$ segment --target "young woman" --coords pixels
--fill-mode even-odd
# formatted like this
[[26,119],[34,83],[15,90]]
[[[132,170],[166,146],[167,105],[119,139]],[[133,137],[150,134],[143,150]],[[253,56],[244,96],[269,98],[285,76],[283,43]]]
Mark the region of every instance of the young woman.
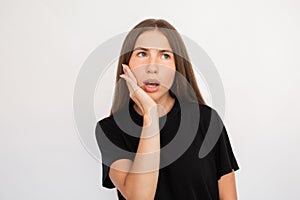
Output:
[[[181,37],[174,27],[165,20],[147,19],[136,25],[128,34],[124,41],[118,63],[114,98],[110,116],[99,121],[96,126],[96,137],[101,152],[103,169],[102,186],[108,188],[117,188],[118,199],[137,200],[175,200],[179,199],[194,200],[213,200],[217,199],[228,200],[237,199],[234,171],[240,169],[233,153],[227,133],[219,116],[214,109],[206,105],[198,88],[191,64],[184,44]],[[223,127],[218,131],[212,127],[218,138],[215,143],[211,144],[211,150],[202,158],[198,156],[200,150],[210,126],[219,126]],[[188,138],[193,138],[189,144],[184,138],[168,154],[160,150],[173,144],[173,140],[180,134],[184,134]],[[183,152],[176,154],[176,150],[188,144]],[[217,116],[218,123],[211,123],[212,115]],[[189,124],[197,124],[195,135],[191,134],[194,129]],[[173,161],[163,165],[168,159]],[[182,128],[181,123],[188,124]],[[201,113],[197,117],[197,112]]]

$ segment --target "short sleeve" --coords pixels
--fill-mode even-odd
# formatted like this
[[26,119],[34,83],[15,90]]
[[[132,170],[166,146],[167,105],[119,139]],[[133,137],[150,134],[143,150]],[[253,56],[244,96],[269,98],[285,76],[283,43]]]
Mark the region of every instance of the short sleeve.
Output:
[[128,148],[124,139],[123,134],[123,133],[112,120],[105,118],[97,123],[96,125],[95,132],[98,145],[100,150],[102,162],[102,186],[110,189],[115,188],[115,187],[110,178],[108,174],[110,169],[110,165],[115,161],[119,159],[129,159],[133,160],[133,155]]
[[215,147],[215,159],[217,171],[217,177],[218,181],[223,175],[230,173],[233,169],[235,171],[239,169],[239,167],[237,161],[233,152],[233,148],[232,148],[228,134],[225,126],[217,112],[214,110],[212,110],[220,124],[222,128],[220,129],[221,133]]

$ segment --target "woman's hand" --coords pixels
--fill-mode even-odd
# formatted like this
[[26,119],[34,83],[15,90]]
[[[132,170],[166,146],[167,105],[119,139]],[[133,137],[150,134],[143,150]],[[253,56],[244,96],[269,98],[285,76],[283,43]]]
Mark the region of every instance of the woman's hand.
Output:
[[125,79],[126,82],[129,90],[130,92],[130,96],[140,109],[143,115],[148,114],[149,114],[152,108],[157,109],[157,105],[155,101],[139,86],[138,87],[137,81],[134,75],[128,66],[124,64],[122,64],[124,73],[119,76],[124,79]]

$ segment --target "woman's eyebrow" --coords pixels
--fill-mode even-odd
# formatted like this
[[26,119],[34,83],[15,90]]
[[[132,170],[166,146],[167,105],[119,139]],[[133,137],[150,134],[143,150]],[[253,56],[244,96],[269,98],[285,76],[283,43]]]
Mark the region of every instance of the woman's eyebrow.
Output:
[[151,49],[159,50],[161,52],[168,52],[173,53],[171,50],[167,49],[163,49],[151,48],[137,47],[136,48],[135,47],[133,51],[137,50],[141,50],[148,51]]

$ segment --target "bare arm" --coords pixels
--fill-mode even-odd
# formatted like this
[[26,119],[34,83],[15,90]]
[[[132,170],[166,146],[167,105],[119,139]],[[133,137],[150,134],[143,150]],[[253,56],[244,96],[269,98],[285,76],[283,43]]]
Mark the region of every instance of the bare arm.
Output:
[[[157,186],[159,170],[160,152],[160,144],[159,121],[158,114],[156,110],[150,114],[144,114],[144,122],[141,134],[141,138],[137,149],[137,153],[133,162],[127,159],[118,160],[111,165],[111,169],[109,175],[112,181],[126,199],[131,200],[138,200],[142,199],[145,200],[149,199],[153,200],[154,198]],[[122,171],[116,169],[121,167]],[[147,155],[143,153],[148,153]],[[124,170],[126,172],[121,172]],[[153,135],[150,137],[148,136]]]
[[232,172],[225,175],[220,178],[218,182],[219,190],[219,194],[220,200],[237,200],[237,194],[236,190],[235,175],[233,170]]
[[160,160],[160,137],[158,108],[156,102],[144,91],[138,86],[136,78],[127,65],[123,65],[124,74],[120,75],[121,78],[125,79],[130,92],[130,96],[135,102],[141,110],[144,118],[142,130],[139,143],[134,161],[127,159],[122,159],[112,163],[109,175],[113,183],[127,200],[153,200],[155,196],[157,186]]

